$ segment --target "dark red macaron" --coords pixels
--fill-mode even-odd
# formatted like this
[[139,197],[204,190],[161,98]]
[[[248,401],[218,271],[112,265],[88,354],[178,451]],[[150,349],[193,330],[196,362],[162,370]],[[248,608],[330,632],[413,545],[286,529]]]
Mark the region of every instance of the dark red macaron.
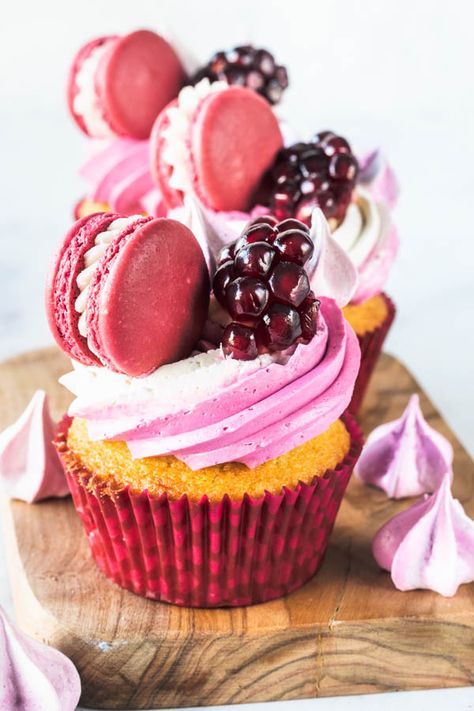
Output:
[[175,50],[159,34],[146,30],[139,30],[123,36],[107,36],[94,39],[82,47],[74,58],[69,75],[67,97],[70,113],[83,132],[93,137],[102,138],[112,135],[127,136],[142,139],[148,138],[154,121],[159,113],[178,93],[185,79],[185,72]]
[[[86,365],[102,365],[131,376],[147,375],[161,365],[177,361],[190,355],[200,335],[208,312],[210,287],[208,269],[201,249],[190,229],[175,220],[137,216],[116,222],[120,216],[108,213],[98,213],[78,220],[67,234],[52,265],[46,289],[46,310],[50,328],[59,346],[72,358]],[[87,257],[92,268],[85,294],[83,315],[85,330],[78,325],[81,315],[76,302],[81,293],[78,283],[86,267],[86,257],[99,245],[98,258]],[[103,241],[108,230],[111,235],[110,240]]]
[[[190,119],[185,138],[188,176],[192,190],[206,207],[220,211],[245,210],[249,208],[256,189],[266,171],[283,145],[283,140],[278,121],[270,105],[254,91],[243,87],[230,86],[217,91],[211,91],[200,100]],[[169,207],[176,207],[183,202],[183,193],[170,185],[173,168],[167,161],[170,123],[174,120],[179,104],[179,97],[163,110],[156,120],[150,138],[151,168],[156,184]]]

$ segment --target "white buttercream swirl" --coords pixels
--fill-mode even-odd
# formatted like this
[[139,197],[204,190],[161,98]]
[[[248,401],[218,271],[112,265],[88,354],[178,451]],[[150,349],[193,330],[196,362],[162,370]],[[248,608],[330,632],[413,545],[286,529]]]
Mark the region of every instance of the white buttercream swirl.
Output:
[[353,303],[359,303],[381,291],[386,280],[391,266],[396,256],[398,248],[398,238],[387,208],[384,203],[375,200],[367,190],[358,186],[354,201],[350,205],[343,221],[331,236],[345,251],[358,271],[359,281],[358,287],[353,297]]
[[185,86],[180,92],[177,99],[177,104],[166,111],[169,123],[162,133],[166,142],[162,154],[163,161],[173,168],[169,182],[171,188],[186,193],[192,192],[193,188],[192,175],[190,171],[189,150],[188,139],[191,122],[198,106],[204,98],[211,94],[219,92],[227,88],[227,83],[223,81],[211,82],[207,79],[203,79],[194,86]]
[[87,339],[86,307],[90,284],[97,268],[100,260],[104,255],[108,247],[122,231],[142,217],[141,215],[134,215],[127,218],[119,218],[110,223],[107,229],[96,236],[94,246],[87,251],[84,255],[84,261],[85,267],[78,275],[76,282],[80,292],[75,302],[74,306],[77,313],[81,314],[78,323],[78,327],[80,334]]
[[108,138],[114,135],[110,127],[104,118],[101,108],[95,85],[95,79],[99,64],[102,57],[108,49],[112,40],[108,40],[94,48],[82,63],[75,77],[75,84],[77,88],[77,92],[73,100],[73,111],[82,118],[89,133],[96,138]]

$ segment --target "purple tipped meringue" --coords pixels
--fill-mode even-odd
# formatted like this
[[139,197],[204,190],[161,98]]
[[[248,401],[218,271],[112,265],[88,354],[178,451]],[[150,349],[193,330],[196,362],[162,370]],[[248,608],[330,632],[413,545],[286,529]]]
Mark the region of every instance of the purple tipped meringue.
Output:
[[374,538],[372,546],[373,555],[379,566],[390,572],[395,587],[402,591],[418,589],[429,589],[447,597],[455,595],[460,584],[474,582],[474,521],[467,516],[460,502],[453,498],[450,487],[451,479],[450,472],[446,472],[436,492],[420,501],[401,513],[395,516],[380,529]]
[[375,149],[359,158],[359,169],[358,182],[365,186],[372,195],[375,200],[383,202],[391,209],[395,207],[398,201],[399,191],[399,187],[394,173],[386,158],[379,149]]
[[62,653],[29,637],[14,626],[8,619],[0,606],[0,708],[9,711],[74,711],[79,701],[81,690],[80,677],[73,663]]
[[377,427],[369,436],[355,469],[355,473],[363,482],[380,488],[391,498],[396,499],[434,492],[439,485],[447,471],[452,471],[453,452],[451,444],[445,438],[426,423],[420,407],[418,394],[411,395],[407,408],[400,418]]
[[46,393],[42,390],[38,390],[18,420],[0,434],[0,486],[8,497],[22,500],[31,503],[50,497],[63,497],[70,494],[60,460],[53,444],[55,433],[55,427],[50,415]]

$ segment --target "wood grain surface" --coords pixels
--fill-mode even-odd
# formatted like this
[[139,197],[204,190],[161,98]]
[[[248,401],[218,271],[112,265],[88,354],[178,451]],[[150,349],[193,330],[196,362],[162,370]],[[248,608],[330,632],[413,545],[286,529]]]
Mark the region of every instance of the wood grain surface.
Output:
[[[412,501],[392,502],[382,493],[352,480],[343,503],[325,562],[319,574],[303,588],[286,598],[254,607],[229,610],[201,610],[181,608],[142,599],[115,586],[101,575],[91,558],[84,533],[70,501],[50,501],[35,505],[3,501],[3,513],[11,578],[18,619],[22,629],[68,654],[78,666],[83,682],[82,704],[100,708],[117,709],[223,704],[411,689],[474,685],[474,585],[464,585],[451,600],[426,591],[402,593],[395,590],[388,574],[379,571],[370,553],[371,537],[381,524]],[[54,414],[59,416],[68,404],[69,396],[57,383],[58,376],[68,368],[67,361],[56,349],[46,349],[17,357],[0,366],[0,429],[17,418],[36,388],[43,387],[49,393]],[[412,392],[421,390],[407,370],[396,359],[384,354],[374,375],[361,420],[366,433],[378,424],[399,416]],[[474,464],[423,392],[420,401],[429,422],[451,440],[455,450],[454,492],[474,518]]]

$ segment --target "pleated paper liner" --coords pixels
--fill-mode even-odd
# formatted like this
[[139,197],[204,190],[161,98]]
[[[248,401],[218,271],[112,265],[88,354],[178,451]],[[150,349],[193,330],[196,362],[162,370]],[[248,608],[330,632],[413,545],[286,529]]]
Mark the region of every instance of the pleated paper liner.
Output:
[[295,489],[284,488],[279,496],[268,493],[259,498],[245,497],[241,500],[233,500],[227,495],[218,502],[210,502],[206,496],[196,503],[184,495],[178,500],[170,500],[167,495],[153,497],[145,491],[136,496],[127,488],[114,492],[106,491],[100,479],[84,468],[66,445],[70,418],[65,418],[59,430],[57,446],[65,468],[75,507],[83,523],[94,559],[104,574],[119,585],[139,595],[183,606],[206,607],[251,605],[280,597],[298,588],[314,575],[322,561],[340,504],[354,466],[362,448],[362,434],[354,420],[347,414],[342,418],[351,436],[351,447],[343,462],[308,484],[300,482]]
[[379,357],[382,351],[383,345],[389,330],[394,320],[396,312],[396,307],[389,297],[384,293],[381,294],[388,308],[388,313],[384,321],[379,327],[363,336],[358,336],[359,343],[361,350],[361,360],[359,372],[356,381],[352,398],[348,409],[352,414],[357,415],[360,409],[372,375]]

